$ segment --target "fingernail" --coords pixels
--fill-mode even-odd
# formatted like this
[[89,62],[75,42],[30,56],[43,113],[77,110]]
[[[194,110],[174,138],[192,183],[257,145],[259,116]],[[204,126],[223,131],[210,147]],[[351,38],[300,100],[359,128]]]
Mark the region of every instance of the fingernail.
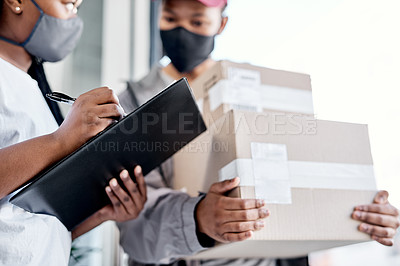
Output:
[[361,212],[357,211],[356,212],[355,210],[354,215],[356,218],[361,218]]
[[123,170],[120,174],[121,178],[126,179],[128,178],[128,171],[127,170]]
[[361,224],[360,229],[362,230],[360,231],[366,232],[368,230],[368,226],[365,224]]
[[239,177],[235,177],[235,178],[230,179],[230,182],[234,183],[232,182],[238,182],[236,181],[240,182],[240,178]]
[[141,166],[138,165],[136,168],[136,172],[137,174],[141,174],[142,173],[142,169]]
[[269,215],[269,211],[266,209],[261,209],[261,217],[263,217],[263,218],[268,216]]
[[373,240],[377,241],[379,238],[377,236],[373,235],[372,238]]
[[117,183],[116,179],[112,179],[111,181],[111,185],[115,187],[117,187],[118,183]]
[[111,189],[108,185],[106,188],[106,191],[109,193],[111,193]]
[[247,232],[246,232],[245,236],[247,237],[251,237],[252,233],[253,232],[249,231]]
[[257,221],[256,224],[256,228],[260,228],[264,227],[264,222],[262,221]]
[[265,205],[265,201],[261,199],[258,199],[257,202],[257,207],[261,207]]
[[380,203],[384,203],[386,200],[387,199],[383,196],[380,196],[378,200]]
[[355,210],[363,211],[363,206],[358,206],[354,208],[356,209]]

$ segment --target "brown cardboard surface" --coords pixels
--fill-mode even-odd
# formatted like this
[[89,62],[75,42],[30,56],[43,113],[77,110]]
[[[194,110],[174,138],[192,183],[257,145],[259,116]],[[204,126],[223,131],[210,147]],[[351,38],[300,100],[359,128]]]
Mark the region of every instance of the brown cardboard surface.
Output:
[[[231,110],[211,126],[207,132],[200,136],[185,148],[174,156],[175,188],[180,189],[185,186],[188,193],[194,196],[200,191],[207,191],[211,184],[218,181],[218,171],[232,160],[239,158],[251,158],[250,142],[278,143],[287,145],[288,160],[358,164],[372,165],[367,125],[317,120],[306,116],[269,113],[257,113]],[[238,243],[220,245],[200,253],[194,258],[228,258],[251,257],[292,257],[304,255],[312,251],[368,241],[369,237],[357,230],[358,223],[350,218],[353,208],[359,204],[371,203],[376,192],[372,191],[333,189],[291,188],[292,196],[292,204],[267,204],[271,214],[266,220],[266,225],[262,230],[255,233],[251,240]],[[229,195],[244,198],[255,198],[254,187],[241,186]]]
[[[260,84],[278,86],[311,91],[311,80],[309,75],[298,73],[280,70],[271,69],[252,65],[244,63],[238,63],[227,61],[219,61],[211,68],[191,83],[192,90],[197,100],[203,99],[201,110],[207,127],[208,126],[221,117],[225,113],[232,109],[255,111],[253,107],[245,105],[250,103],[243,102],[240,106],[225,103],[221,104],[216,110],[211,110],[208,92],[218,81],[225,79],[230,79],[228,72],[230,68],[249,70],[256,71],[260,74]],[[265,109],[262,111],[275,111],[272,109]],[[287,110],[279,110],[282,111],[289,111]]]
[[293,258],[305,256],[311,252],[359,243],[363,241],[339,240],[323,240],[319,241],[311,240],[273,240],[269,241],[255,240],[247,240],[242,242],[237,242],[229,244],[219,245],[215,247],[199,253],[188,258],[196,260],[201,259],[214,259],[229,258],[233,259],[246,258]]
[[[185,187],[190,195],[196,196],[199,191],[208,191],[211,184],[218,181],[218,170],[233,160],[239,158],[251,158],[250,143],[255,142],[287,144],[288,160],[358,164],[372,164],[372,159],[370,148],[367,125],[318,120],[302,115],[275,113],[259,113],[231,110],[221,118],[204,133],[174,156],[175,188],[180,189]],[[196,178],[188,178],[188,175]]]
[[311,252],[335,247],[370,241],[370,237],[366,234],[362,233],[357,230],[358,222],[351,219],[350,216],[354,206],[371,202],[375,194],[375,191],[332,190],[326,189],[306,189],[292,188],[293,200],[293,204],[289,205],[283,205],[271,204],[267,206],[271,214],[265,221],[265,227],[260,231],[255,232],[252,238],[246,241],[227,244],[219,244],[214,248],[202,252],[192,257],[196,259],[229,258],[254,258],[271,257],[286,258],[302,256],[306,255]]
[[[252,112],[256,112],[257,110],[248,106],[244,105],[239,106],[230,104],[223,104],[219,105],[219,107],[213,111],[211,111],[210,107],[209,96],[207,96],[203,99],[202,103],[201,114],[202,112],[203,119],[207,127],[209,127],[225,114],[232,110],[247,111]],[[286,111],[282,111],[264,108],[262,111],[264,113],[273,113],[285,115],[299,115],[306,116],[310,118],[314,118],[314,115],[308,114],[303,114]]]
[[197,100],[203,98],[207,95],[208,90],[220,80],[223,79],[228,79],[228,68],[236,68],[257,71],[260,73],[261,84],[267,84],[271,85],[295,88],[307,90],[311,90],[311,80],[309,75],[305,74],[286,71],[273,69],[251,65],[247,63],[239,63],[223,60],[218,62],[190,84]]

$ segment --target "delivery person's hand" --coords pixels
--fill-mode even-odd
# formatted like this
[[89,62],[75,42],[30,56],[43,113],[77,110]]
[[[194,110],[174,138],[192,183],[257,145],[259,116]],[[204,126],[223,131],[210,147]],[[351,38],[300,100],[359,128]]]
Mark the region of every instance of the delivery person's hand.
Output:
[[224,196],[224,194],[239,185],[239,178],[233,178],[235,179],[214,183],[211,187],[204,199],[198,204],[195,215],[198,229],[200,232],[205,234],[217,241],[225,243],[229,242],[240,241],[250,238],[255,230],[260,230],[264,225],[263,218],[266,218],[269,214],[268,210],[264,207],[265,204],[263,200],[233,198]]
[[59,129],[55,132],[53,134],[63,146],[64,149],[70,152],[76,149],[92,137],[103,130],[112,123],[119,119],[123,116],[124,112],[115,93],[109,87],[102,87],[90,91],[81,95],[77,98],[67,116]]
[[108,220],[112,220],[121,222],[137,218],[142,210],[147,199],[147,191],[141,167],[137,166],[134,170],[136,181],[136,183],[132,181],[127,170],[121,171],[120,176],[127,190],[122,189],[115,178],[110,180],[109,185],[105,190],[111,202],[111,203],[98,211],[73,230],[72,235],[72,240]]
[[352,218],[362,222],[357,229],[370,235],[371,235],[371,238],[384,245],[389,246],[393,246],[393,239],[400,224],[399,219],[399,213],[398,209],[391,205],[388,201],[388,195],[389,195],[387,191],[379,191],[376,195],[372,204],[366,205],[356,206],[352,214]]

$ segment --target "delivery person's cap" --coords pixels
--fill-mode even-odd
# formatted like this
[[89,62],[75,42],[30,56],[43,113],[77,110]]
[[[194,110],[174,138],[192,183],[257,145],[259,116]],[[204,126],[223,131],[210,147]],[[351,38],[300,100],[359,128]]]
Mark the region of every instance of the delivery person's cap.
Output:
[[222,7],[226,5],[227,4],[227,0],[196,0],[198,1],[205,5],[205,6],[212,7]]

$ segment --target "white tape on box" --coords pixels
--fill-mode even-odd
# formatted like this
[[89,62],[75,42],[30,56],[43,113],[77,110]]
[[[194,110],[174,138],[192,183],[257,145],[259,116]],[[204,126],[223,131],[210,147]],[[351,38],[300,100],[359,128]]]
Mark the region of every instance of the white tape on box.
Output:
[[309,188],[332,189],[367,190],[375,190],[377,189],[372,165],[322,162],[294,161],[285,161],[286,156],[286,149],[285,145],[278,144],[258,143],[251,143],[252,147],[252,159],[238,159],[234,160],[222,168],[219,172],[219,178],[221,181],[239,176],[241,180],[240,186],[255,186],[256,197],[266,199],[268,203],[287,203],[291,201],[290,194],[287,193],[288,188]]
[[268,109],[280,111],[301,113],[306,114],[314,114],[311,91],[299,89],[267,85],[248,86],[241,83],[236,83],[231,80],[219,80],[209,91],[210,107],[211,111],[215,111],[221,104],[230,104],[234,108],[237,106],[244,106],[240,109],[247,109],[261,111],[264,109]]
[[289,170],[290,174],[292,187],[305,188],[311,187],[316,188],[342,189],[363,190],[377,190],[373,166],[371,165],[337,163],[310,162],[298,161],[288,161]]
[[254,179],[254,175],[252,161],[251,159],[236,159],[219,170],[219,181],[222,181],[231,179],[236,177],[240,177],[240,186],[255,186]]
[[287,156],[286,145],[282,144],[259,143],[253,142],[251,144],[251,150],[254,174],[255,192],[256,198],[263,199],[268,203],[285,204],[291,204],[291,191],[289,171],[287,161]]
[[259,105],[260,93],[259,87],[247,86],[242,85],[239,83],[235,83],[229,80],[221,80],[215,84],[209,91],[210,110],[214,111],[223,103],[229,104],[237,106],[244,106],[240,109],[248,109],[258,111],[262,111],[262,107]]
[[232,81],[234,84],[238,84],[243,85],[249,87],[256,87],[260,85],[261,83],[261,75],[259,71],[240,68],[230,67],[228,69],[228,79]]
[[260,93],[260,98],[261,106],[266,109],[279,110],[281,111],[292,112],[307,114],[313,114],[314,112],[313,107],[312,92],[307,90],[276,86],[270,85],[262,85],[259,87]]

